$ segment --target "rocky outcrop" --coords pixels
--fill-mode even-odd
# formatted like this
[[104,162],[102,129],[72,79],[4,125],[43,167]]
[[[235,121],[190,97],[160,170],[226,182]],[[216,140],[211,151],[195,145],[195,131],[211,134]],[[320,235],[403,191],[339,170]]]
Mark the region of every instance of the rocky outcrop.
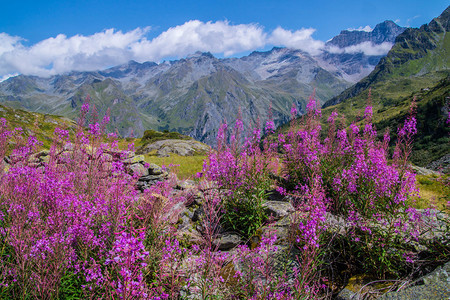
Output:
[[442,173],[447,174],[450,172],[450,154],[446,154],[448,155],[445,155],[439,159],[435,161],[434,161],[427,165],[427,169],[433,170],[433,171]]
[[[122,162],[128,174],[137,178],[138,180],[136,184],[137,189],[143,191],[156,183],[167,179],[169,174],[159,166],[153,163],[147,163],[145,160],[143,155],[137,155],[133,152],[127,151],[105,150],[98,158],[103,164],[102,171],[110,171],[111,165],[114,162]],[[43,150],[31,155],[28,159],[28,164],[45,172],[45,166],[50,160],[50,150]],[[55,155],[56,163],[58,165],[64,165],[74,150],[73,144],[67,144],[60,152]],[[16,163],[20,163],[20,161],[13,156],[5,156],[3,160],[3,169],[8,170],[10,166]],[[88,155],[88,159],[92,161],[93,155],[88,153],[95,153],[89,146],[80,150]]]
[[422,175],[427,176],[434,175],[439,176],[439,173],[435,171],[430,169],[417,166],[412,165],[411,168],[417,175]]
[[197,141],[191,140],[181,140],[176,139],[172,140],[163,140],[154,142],[144,146],[138,149],[135,153],[142,154],[147,154],[153,151],[156,151],[156,155],[164,157],[170,156],[171,153],[176,154],[182,156],[191,156],[195,155],[204,154],[203,155],[210,151],[210,147],[204,144]]
[[444,265],[437,267],[434,271],[420,278],[407,287],[399,291],[387,293],[378,299],[382,300],[413,300],[417,299],[430,300],[439,300],[450,299],[450,261]]

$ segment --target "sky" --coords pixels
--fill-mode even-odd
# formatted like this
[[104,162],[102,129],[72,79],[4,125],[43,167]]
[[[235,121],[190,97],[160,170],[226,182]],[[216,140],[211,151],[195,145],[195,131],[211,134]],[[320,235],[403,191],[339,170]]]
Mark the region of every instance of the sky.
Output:
[[[45,76],[66,73],[74,70],[85,71],[102,69],[124,63],[130,60],[160,62],[164,60],[181,58],[197,51],[210,52],[219,57],[239,57],[256,50],[267,50],[274,46],[290,47],[303,50],[313,55],[320,54],[327,41],[344,29],[357,29],[370,30],[377,24],[389,19],[404,27],[419,27],[441,14],[448,6],[448,0],[364,0],[354,1],[316,0],[304,1],[282,0],[271,1],[267,0],[209,0],[180,1],[82,0],[13,1],[0,0],[0,80],[19,74]],[[365,45],[347,51],[360,51],[374,54],[387,53],[390,45]]]

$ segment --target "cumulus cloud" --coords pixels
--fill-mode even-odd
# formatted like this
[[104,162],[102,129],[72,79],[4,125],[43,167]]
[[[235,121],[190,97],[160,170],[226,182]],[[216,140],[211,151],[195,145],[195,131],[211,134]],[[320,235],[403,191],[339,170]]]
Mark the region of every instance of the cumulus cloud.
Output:
[[251,50],[265,46],[266,40],[266,34],[261,26],[254,24],[249,24],[231,25],[226,21],[210,22],[204,23],[197,20],[193,20],[187,22],[182,25],[170,28],[151,41],[145,40],[132,46],[132,50],[138,60],[145,60],[150,59],[155,60],[159,60],[165,57],[180,57],[198,51],[209,51],[215,53],[222,53],[226,56],[245,51]]
[[364,53],[365,55],[374,56],[384,55],[388,53],[391,48],[392,48],[393,44],[388,42],[384,42],[380,44],[374,44],[368,41],[355,45],[349,46],[344,48],[340,48],[336,46],[327,46],[326,50],[331,53],[337,53],[339,54],[344,53],[348,53],[352,54],[357,53]]
[[125,33],[111,29],[89,36],[77,35],[69,38],[62,34],[42,41],[30,47],[26,47],[21,43],[22,39],[16,38],[3,33],[0,37],[0,45],[3,39],[11,42],[4,45],[0,51],[0,67],[1,71],[0,76],[10,73],[17,73],[33,75],[46,76],[63,73],[74,70],[93,70],[113,64],[120,63],[129,60],[131,57],[130,45],[135,42],[139,41],[149,28],[141,29],[139,28],[132,31]]
[[267,36],[262,27],[256,24],[248,24],[230,25],[228,21],[209,22],[205,23],[197,20],[187,21],[182,25],[170,28],[153,39],[149,40],[145,37],[150,28],[139,28],[125,33],[111,29],[88,36],[77,35],[72,37],[68,37],[62,34],[42,41],[29,47],[23,46],[23,38],[11,36],[5,33],[0,33],[0,78],[9,74],[19,73],[28,75],[49,76],[75,70],[96,70],[123,63],[132,59],[139,61],[159,61],[167,57],[182,57],[197,51],[209,51],[215,53],[222,53],[227,56],[240,52],[257,49],[265,46],[267,42]]
[[272,33],[268,39],[269,44],[285,46],[291,48],[300,49],[314,55],[320,54],[322,49],[324,45],[324,42],[317,40],[313,39],[312,35],[316,30],[311,28],[305,29],[301,29],[293,32],[282,28],[278,26]]
[[[283,46],[302,50],[314,55],[320,54],[325,48],[323,41],[315,40],[312,36],[316,29],[309,28],[292,31],[279,27],[271,32],[266,32],[263,27],[257,24],[244,24],[232,25],[228,21],[204,22],[192,20],[181,25],[169,28],[153,39],[145,37],[151,28],[139,28],[126,32],[109,29],[88,36],[78,35],[70,37],[62,34],[49,38],[30,46],[25,46],[23,38],[0,32],[0,81],[17,74],[48,76],[65,73],[73,70],[86,71],[102,69],[132,60],[141,61],[153,61],[158,62],[165,58],[176,57],[180,58],[197,51],[206,51],[227,56],[242,52],[263,48],[270,45],[275,46]],[[362,44],[343,49],[333,48],[334,53],[348,53],[363,52],[370,55],[384,54],[389,50],[391,45],[378,45]]]
[[348,28],[347,31],[360,31],[371,32],[373,31],[373,27],[372,29],[369,25],[367,25],[364,27],[361,26],[357,28]]

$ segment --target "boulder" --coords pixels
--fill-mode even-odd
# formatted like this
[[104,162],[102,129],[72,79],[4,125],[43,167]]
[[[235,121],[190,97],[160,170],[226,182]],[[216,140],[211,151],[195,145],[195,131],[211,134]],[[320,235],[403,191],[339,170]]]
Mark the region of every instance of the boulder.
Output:
[[226,251],[231,249],[237,246],[242,243],[242,239],[241,238],[238,234],[232,233],[225,233],[221,235],[221,236],[214,240],[214,245],[221,251]]
[[385,300],[396,300],[431,299],[435,300],[444,299],[450,299],[450,262],[447,262],[446,264],[437,268],[432,272],[422,277],[417,280],[410,286],[400,291],[392,292],[387,293],[378,299]]
[[137,150],[137,154],[146,154],[156,150],[156,154],[159,156],[168,156],[172,153],[182,156],[192,156],[196,154],[203,154],[207,153],[210,149],[210,147],[204,144],[194,140],[179,140],[175,139],[173,140],[165,140],[157,141],[153,143],[146,145]]
[[123,160],[123,163],[126,164],[130,164],[141,163],[145,161],[145,159],[143,155],[138,155],[131,157]]
[[286,216],[295,211],[295,209],[292,205],[292,204],[288,202],[274,201],[265,201],[263,204],[264,209],[266,214],[270,219],[271,216],[274,220],[278,220]]
[[128,170],[129,170],[131,175],[140,177],[149,175],[148,169],[144,167],[141,163],[135,163],[128,166]]
[[411,166],[411,169],[418,175],[423,175],[427,176],[434,175],[439,176],[439,173],[433,170],[428,169],[423,167],[415,166]]
[[150,175],[162,175],[164,173],[163,169],[159,166],[153,163],[150,163],[148,169],[149,176]]

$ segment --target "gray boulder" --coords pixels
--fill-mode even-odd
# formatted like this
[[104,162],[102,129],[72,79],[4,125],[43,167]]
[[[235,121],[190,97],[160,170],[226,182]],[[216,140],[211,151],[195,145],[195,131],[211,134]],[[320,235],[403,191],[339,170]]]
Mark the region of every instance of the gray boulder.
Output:
[[432,272],[420,278],[416,281],[410,286],[400,291],[390,292],[386,294],[379,298],[383,300],[400,300],[431,299],[435,300],[444,299],[450,299],[450,262],[447,262],[446,264],[437,268]]
[[203,154],[207,153],[210,149],[210,147],[204,144],[194,140],[161,140],[144,146],[137,150],[137,154],[146,154],[156,150],[157,156],[168,156],[172,153],[182,156],[192,156],[196,154]]
[[295,209],[290,202],[272,201],[267,201],[263,203],[263,206],[266,214],[269,218],[271,217],[275,219],[276,220],[278,220],[286,216],[295,211]]
[[231,249],[237,246],[242,243],[242,240],[240,236],[234,233],[224,233],[214,241],[215,246],[221,251],[226,251]]

